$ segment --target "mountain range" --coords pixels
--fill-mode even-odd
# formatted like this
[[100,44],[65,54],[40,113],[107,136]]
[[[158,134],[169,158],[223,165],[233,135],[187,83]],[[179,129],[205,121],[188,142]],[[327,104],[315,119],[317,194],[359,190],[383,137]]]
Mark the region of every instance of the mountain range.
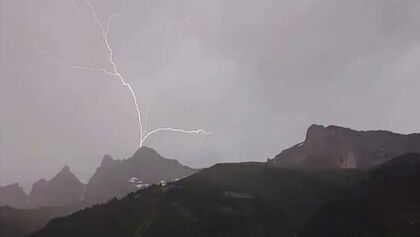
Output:
[[[152,184],[178,179],[192,174],[198,170],[180,164],[178,161],[164,158],[151,148],[142,147],[129,158],[124,160],[115,160],[108,155],[104,157],[100,165],[86,185],[81,182],[70,170],[68,166],[64,167],[55,177],[48,181],[44,179],[35,182],[28,197],[17,184],[0,187],[0,205],[7,205],[18,208],[28,207],[33,208],[47,206],[73,206],[77,205],[84,206],[104,202],[114,197],[122,198],[129,193]],[[359,131],[337,126],[331,126],[311,125],[307,131],[305,141],[283,151],[272,159],[267,162],[270,166],[294,168],[369,168],[380,164],[392,158],[406,153],[415,152],[420,153],[420,133],[406,135],[394,133],[387,131]]]
[[114,197],[122,197],[140,188],[143,188],[155,183],[166,182],[188,176],[198,170],[181,165],[178,161],[164,158],[151,148],[140,147],[132,157],[122,160],[114,160],[108,154],[104,157],[101,163],[87,184],[82,183],[71,171],[69,166],[64,166],[60,172],[50,180],[42,179],[34,183],[28,197],[17,183],[0,188],[0,206],[8,205],[12,207],[19,208],[58,207],[62,206],[77,207],[82,207],[98,203],[104,202]]
[[31,237],[70,236],[86,237],[91,236],[140,236],[144,237],[177,236],[189,237],[232,236],[256,237],[271,236],[293,236],[315,237],[320,236],[377,237],[392,236],[415,237],[420,235],[420,193],[418,189],[420,182],[420,154],[408,154],[395,158],[371,169],[295,169],[275,167],[262,163],[245,163],[219,164],[199,172],[177,182],[162,186],[155,185],[147,189],[134,192],[120,200],[114,199],[106,203],[82,210],[63,218],[57,218],[48,223],[46,227],[35,233]]
[[[413,188],[420,182],[418,162],[420,150],[420,134],[403,135],[385,131],[357,131],[342,127],[313,125],[308,128],[305,141],[285,150],[265,163],[255,162],[227,164],[219,164],[203,170],[197,170],[181,165],[178,161],[164,158],[151,148],[141,147],[128,159],[116,160],[106,155],[88,183],[84,184],[65,166],[56,176],[49,180],[41,179],[34,184],[28,197],[17,184],[0,187],[0,204],[12,206],[0,208],[0,226],[8,226],[9,232],[1,232],[1,236],[10,237],[26,236],[45,226],[48,220],[86,208],[65,218],[56,218],[34,236],[163,236],[174,234],[178,236],[360,236],[351,234],[353,224],[358,222],[361,226],[366,218],[371,221],[372,230],[361,228],[359,233],[370,233],[366,236],[377,236],[388,219],[395,232],[405,234],[400,236],[416,236],[419,212],[417,200],[404,201],[412,196],[417,198],[418,192],[405,187]],[[329,223],[338,227],[329,229],[333,235],[323,231]],[[388,201],[380,202],[381,197],[390,197]],[[27,211],[13,208],[35,208]],[[335,231],[347,230],[347,235]],[[396,209],[391,209],[393,203],[397,203]],[[349,204],[358,208],[348,208]],[[336,216],[343,216],[338,221]],[[317,228],[324,225],[324,229]]]

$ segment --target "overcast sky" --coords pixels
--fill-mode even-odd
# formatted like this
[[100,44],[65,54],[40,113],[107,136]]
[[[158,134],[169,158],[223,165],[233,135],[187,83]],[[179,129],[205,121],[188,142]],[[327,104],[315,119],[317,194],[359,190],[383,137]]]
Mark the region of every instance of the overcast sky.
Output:
[[[303,140],[309,124],[334,124],[361,130],[384,129],[404,133],[420,132],[420,0],[134,0],[120,1],[91,0],[100,21],[104,26],[111,15],[120,14],[111,21],[108,38],[118,70],[135,91],[143,116],[143,123],[148,130],[160,127],[174,127],[188,129],[202,128],[213,133],[207,136],[159,133],[147,140],[145,145],[152,147],[166,157],[178,159],[181,163],[195,167],[205,167],[218,162],[255,160],[262,161]],[[138,148],[139,134],[135,105],[128,89],[116,78],[101,72],[70,69],[62,65],[112,69],[108,53],[99,28],[85,0],[1,0],[0,50],[1,105],[0,122],[1,128],[0,185],[19,182],[27,188],[38,178],[50,178],[66,164],[84,181],[88,180],[106,153],[120,160],[129,157]]]

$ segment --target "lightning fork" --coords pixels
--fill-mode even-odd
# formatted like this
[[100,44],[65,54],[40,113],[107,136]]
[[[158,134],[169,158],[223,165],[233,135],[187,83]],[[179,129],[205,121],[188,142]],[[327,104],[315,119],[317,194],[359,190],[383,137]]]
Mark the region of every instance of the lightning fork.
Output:
[[137,117],[139,128],[140,137],[139,146],[142,147],[145,141],[152,135],[163,131],[180,133],[191,134],[202,134],[207,135],[212,134],[203,129],[191,130],[186,130],[178,128],[171,128],[167,127],[163,128],[157,128],[145,133],[144,130],[142,120],[142,116],[139,103],[132,87],[123,77],[121,73],[118,71],[116,63],[114,62],[113,53],[114,53],[109,43],[108,37],[111,21],[120,14],[115,14],[110,16],[107,21],[106,27],[102,24],[98,17],[95,9],[93,5],[89,0],[84,0],[89,7],[92,15],[96,23],[99,27],[101,31],[102,37],[108,52],[108,59],[112,67],[111,71],[103,67],[101,68],[93,68],[82,66],[68,66],[61,63],[60,64],[65,67],[69,69],[74,69],[91,71],[96,72],[102,72],[108,75],[118,78],[123,85],[129,90],[136,107]]
[[212,132],[208,132],[203,129],[191,130],[187,130],[176,128],[158,128],[148,132],[142,139],[142,143],[147,140],[150,136],[156,133],[164,131],[175,132],[190,134],[197,134],[210,135],[211,133]]

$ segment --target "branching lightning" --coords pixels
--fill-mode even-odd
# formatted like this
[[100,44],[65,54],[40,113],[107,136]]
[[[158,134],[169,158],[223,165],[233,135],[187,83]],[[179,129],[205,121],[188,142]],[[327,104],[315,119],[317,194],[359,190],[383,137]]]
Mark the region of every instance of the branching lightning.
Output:
[[200,134],[207,135],[212,134],[203,129],[191,130],[186,130],[178,128],[168,128],[170,127],[159,128],[149,131],[144,131],[142,120],[142,116],[140,106],[134,91],[131,85],[127,82],[119,71],[118,71],[116,63],[114,61],[113,54],[113,50],[110,45],[108,37],[111,21],[120,14],[115,14],[110,16],[107,21],[106,27],[102,24],[98,17],[95,9],[93,5],[89,0],[85,0],[96,23],[99,27],[101,32],[102,37],[108,52],[108,60],[112,66],[112,70],[109,70],[104,67],[96,68],[92,68],[84,66],[70,66],[60,63],[64,67],[69,69],[84,70],[94,72],[102,72],[113,77],[117,77],[122,84],[124,86],[128,89],[130,93],[136,108],[140,139],[139,146],[142,147],[145,141],[151,136],[157,133],[162,132],[172,132],[188,134]]
[[211,134],[210,132],[206,132],[206,131],[202,129],[192,130],[185,130],[177,128],[158,128],[148,132],[143,138],[143,142],[149,137],[154,134],[160,132],[164,131],[173,132],[177,132],[189,134],[202,134],[207,135]]
[[131,95],[136,107],[137,116],[139,128],[140,137],[140,141],[139,146],[141,147],[143,144],[143,128],[141,118],[141,113],[139,104],[136,97],[135,93],[130,84],[125,81],[123,77],[118,71],[117,67],[113,59],[113,51],[111,47],[110,46],[108,39],[109,28],[112,20],[113,19],[119,15],[120,14],[115,14],[109,17],[108,19],[106,29],[100,21],[93,6],[89,0],[86,0],[87,5],[88,4],[95,21],[100,28],[104,42],[106,46],[109,53],[108,58],[113,68],[113,72],[108,71],[105,69],[101,70],[109,75],[117,77],[125,87],[127,87],[130,92]]

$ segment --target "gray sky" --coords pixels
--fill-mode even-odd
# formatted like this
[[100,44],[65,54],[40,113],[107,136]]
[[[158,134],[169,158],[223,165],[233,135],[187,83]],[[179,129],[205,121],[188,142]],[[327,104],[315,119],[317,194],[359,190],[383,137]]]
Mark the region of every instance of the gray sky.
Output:
[[[109,16],[119,14],[111,23],[108,38],[114,53],[114,60],[124,79],[132,85],[143,112],[143,123],[149,130],[159,127],[174,127],[188,129],[202,128],[213,133],[207,136],[166,133],[159,133],[147,140],[146,145],[154,148],[163,155],[194,167],[205,167],[217,162],[254,160],[263,161],[284,149],[303,140],[306,129],[311,123],[340,125],[357,129],[385,129],[403,133],[420,132],[420,14],[420,1],[411,0],[139,0],[116,1],[92,0],[99,19],[105,26]],[[20,181],[26,188],[39,178],[51,178],[62,166],[67,165],[85,182],[91,176],[105,153],[117,158],[127,158],[138,148],[139,136],[135,106],[128,90],[116,78],[101,72],[69,69],[61,65],[112,69],[100,30],[84,0],[1,0],[0,52],[1,102],[0,122],[1,128],[0,185]]]

